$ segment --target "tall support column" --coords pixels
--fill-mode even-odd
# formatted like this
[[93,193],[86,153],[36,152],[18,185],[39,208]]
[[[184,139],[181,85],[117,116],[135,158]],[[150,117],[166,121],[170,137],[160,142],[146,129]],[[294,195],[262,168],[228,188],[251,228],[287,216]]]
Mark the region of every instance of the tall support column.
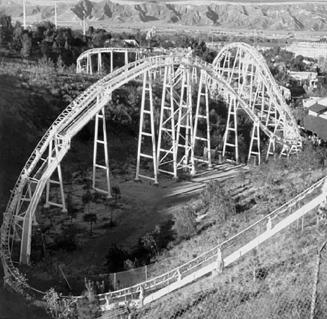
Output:
[[[208,164],[208,168],[212,168],[211,155],[210,130],[209,111],[209,101],[208,86],[207,75],[205,71],[201,71],[200,78],[198,93],[197,104],[194,125],[194,132],[192,146],[192,155],[195,161],[204,163]],[[199,120],[206,123],[206,137],[198,136],[198,124]],[[202,150],[203,158],[195,157],[195,149],[197,146],[197,142],[202,143]],[[201,100],[204,99],[204,107],[201,107]],[[195,174],[195,166],[193,166],[193,170],[192,174]]]
[[251,140],[249,150],[248,158],[248,162],[250,162],[251,156],[254,156],[258,165],[260,165],[261,160],[260,145],[260,131],[259,120],[255,120],[254,123],[251,136]]
[[81,64],[80,60],[77,60],[76,69],[76,73],[81,73]]
[[125,65],[129,64],[128,63],[128,52],[127,49],[124,53],[124,57]]
[[175,119],[174,94],[174,74],[173,65],[164,67],[164,76],[162,96],[159,128],[157,157],[158,171],[172,175],[175,178],[177,178],[177,153],[176,142]]
[[[238,148],[238,143],[237,122],[237,102],[235,98],[230,96],[228,98],[229,105],[228,112],[228,116],[226,126],[226,130],[224,136],[223,153],[223,157],[227,156],[226,155],[226,151],[227,147],[229,148],[233,148],[235,153],[235,159],[237,163],[239,159]],[[232,139],[230,142],[230,138]]]
[[234,59],[232,68],[229,68],[228,73],[228,77],[227,82],[230,83],[231,83],[232,78],[235,73],[236,73],[235,70],[237,63],[238,62],[240,61],[240,50],[238,47],[234,58]]
[[26,264],[26,265],[30,264],[31,247],[32,227],[32,220],[31,211],[32,210],[28,209],[24,217],[22,230],[22,234],[20,252],[20,263],[22,264]]
[[58,28],[57,13],[57,3],[55,0],[54,7],[54,22],[56,30]]
[[266,105],[265,101],[266,103],[265,94],[265,87],[266,86],[262,85],[261,98],[261,105],[260,120],[263,121],[265,120],[267,115]]
[[189,169],[191,172],[194,171],[194,160],[193,155],[191,151],[192,147],[193,128],[192,113],[192,95],[191,74],[191,70],[188,68],[184,68],[182,78],[181,94],[179,107],[178,112],[177,134],[176,138],[177,156],[179,155],[179,150],[182,149],[181,152],[182,156],[177,161],[177,169],[183,168],[184,169]]
[[26,31],[27,26],[26,23],[26,0],[23,0],[23,27]]
[[98,62],[97,68],[97,72],[99,75],[102,71],[102,56],[100,51],[98,54],[98,59],[97,63]]
[[193,83],[197,83],[198,78],[197,69],[198,68],[194,67],[192,69],[192,81]]
[[87,74],[91,74],[91,75],[93,74],[92,63],[92,59],[90,54],[88,54],[87,57]]
[[[108,147],[106,127],[105,113],[105,109],[104,107],[96,114],[95,119],[94,144],[93,157],[92,183],[92,188],[98,192],[106,194],[108,198],[112,198],[111,193],[110,177],[109,164]],[[105,178],[105,188],[101,188],[97,179],[97,172],[104,172]],[[100,146],[102,148],[102,152],[103,158],[101,162],[99,158],[100,154],[99,150]],[[102,120],[102,126],[100,123],[100,130],[99,128],[99,124]]]
[[[158,182],[158,168],[157,164],[156,143],[155,138],[154,117],[153,98],[152,89],[151,72],[145,70],[143,80],[143,85],[141,106],[140,119],[139,133],[138,144],[137,163],[136,168],[136,180],[139,180],[139,178],[143,178],[153,180],[156,185]],[[151,177],[140,173],[141,167],[141,160],[151,160],[153,167],[153,177]],[[149,141],[152,147],[152,154],[146,154],[145,151],[146,144],[146,140]],[[146,131],[145,124],[145,115],[150,123],[150,132]]]
[[230,66],[230,62],[231,54],[228,50],[228,52],[226,52],[226,54],[223,59],[223,64],[221,67],[219,64],[218,68],[218,72],[223,75],[225,75],[226,72],[227,76],[229,71]]
[[[63,184],[62,173],[60,163],[59,163],[53,175],[57,174],[57,178],[53,179],[49,178],[46,184],[46,194],[45,207],[55,206],[61,208],[62,208],[63,213],[67,211],[65,203],[65,200]],[[55,139],[50,141],[49,145],[48,164],[49,165],[54,161],[56,160],[56,155],[58,151],[58,146],[56,141]],[[60,202],[55,202],[52,200],[50,200],[50,190],[51,186],[53,186],[55,185],[60,188],[59,189],[60,198]]]
[[[274,122],[275,122],[273,126],[273,134],[271,138],[270,137],[269,142],[266,157],[266,159],[267,161],[270,155],[274,155],[276,151],[276,136],[278,132],[280,129],[281,118],[280,117],[277,121],[276,117]],[[267,126],[268,128],[268,125]]]
[[110,54],[110,73],[114,72],[113,71],[113,51],[111,51]]

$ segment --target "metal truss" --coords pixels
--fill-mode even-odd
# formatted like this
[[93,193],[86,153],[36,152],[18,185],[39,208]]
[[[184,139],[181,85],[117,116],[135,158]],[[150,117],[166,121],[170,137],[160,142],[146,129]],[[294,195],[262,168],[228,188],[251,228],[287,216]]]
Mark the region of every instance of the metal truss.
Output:
[[[154,118],[153,96],[152,89],[152,78],[151,71],[146,71],[144,74],[142,96],[140,116],[139,134],[138,143],[137,159],[136,172],[136,180],[139,180],[140,177],[152,180],[156,183],[158,183],[158,169],[157,162],[156,143],[155,139]],[[153,176],[149,176],[141,173],[141,166],[143,160],[147,165],[150,160],[152,162]],[[146,153],[146,148],[147,146],[151,148],[151,154]],[[146,121],[148,120],[150,128],[146,129]],[[149,102],[147,107],[147,102]]]
[[218,54],[213,64],[215,69],[234,89],[245,102],[246,102],[258,121],[254,121],[255,129],[256,134],[251,134],[249,157],[256,154],[259,160],[261,155],[259,151],[263,148],[258,145],[257,150],[253,153],[253,145],[260,143],[258,130],[264,131],[269,137],[270,141],[266,158],[276,150],[275,145],[276,141],[282,145],[280,156],[288,156],[296,153],[302,149],[302,143],[298,127],[294,118],[269,70],[263,58],[255,49],[248,45],[243,43],[233,43],[224,47]]
[[177,169],[191,170],[189,171],[194,172],[194,160],[192,152],[193,125],[192,112],[192,78],[191,71],[189,67],[184,67],[183,70],[181,87],[180,100],[178,108],[178,117],[177,124],[176,141]]
[[238,144],[237,119],[237,108],[238,108],[236,99],[233,97],[228,96],[227,102],[228,104],[228,113],[226,125],[226,130],[224,136],[223,152],[222,153],[223,157],[226,157],[227,153],[230,153],[232,149],[235,157],[235,161],[238,162],[239,159]]
[[164,72],[163,87],[162,92],[161,107],[159,127],[158,140],[157,159],[158,171],[164,173],[171,174],[175,178],[177,178],[177,171],[176,132],[175,119],[176,113],[175,109],[177,110],[176,104],[178,103],[175,98],[174,92],[174,88],[177,79],[174,72],[174,66],[170,65],[165,67]]
[[[228,108],[228,118],[223,151],[226,156],[228,146],[234,153],[235,160],[238,160],[237,121],[237,110],[243,110],[255,125],[252,136],[251,156],[256,152],[254,148],[259,142],[260,131],[267,135],[271,142],[270,152],[278,144],[285,148],[282,153],[288,156],[298,151],[301,146],[301,139],[296,123],[287,106],[280,97],[267,66],[254,50],[243,44],[234,44],[226,47],[219,53],[214,67],[199,59],[176,54],[143,58],[128,64],[105,76],[82,93],[61,113],[42,138],[26,163],[16,183],[4,214],[1,235],[1,255],[6,275],[19,278],[19,273],[11,259],[11,248],[14,240],[20,240],[20,263],[30,263],[32,227],[37,209],[47,185],[52,186],[50,179],[60,166],[61,161],[69,150],[71,141],[76,134],[98,114],[98,126],[103,113],[103,109],[110,99],[113,91],[132,80],[143,77],[143,85],[138,146],[137,167],[136,178],[146,177],[158,183],[158,171],[164,170],[165,155],[169,153],[172,163],[168,170],[177,178],[177,169],[185,169],[195,173],[196,147],[200,136],[198,131],[200,120],[204,122],[206,143],[209,149],[210,142],[208,124],[208,99],[223,98]],[[163,89],[160,113],[160,128],[155,128],[151,71],[164,69]],[[192,91],[195,89],[192,80],[192,71],[195,66],[200,73],[198,99],[193,121]],[[153,176],[145,176],[141,171],[141,160],[153,170]],[[96,146],[105,140],[95,136]],[[156,132],[158,132],[158,149],[156,145]],[[159,75],[156,81],[163,81]],[[109,171],[106,165],[105,173]],[[208,165],[210,164],[208,152]]]
[[[100,74],[103,72],[103,54],[109,55],[109,72],[112,73],[114,69],[114,54],[123,54],[124,58],[124,64],[127,65],[129,64],[129,57],[132,56],[134,57],[134,61],[140,60],[145,53],[144,49],[136,48],[122,48],[109,47],[105,48],[95,48],[85,51],[77,58],[76,65],[76,73],[84,73],[92,75],[95,73]],[[97,62],[93,64],[93,60]]]
[[[95,119],[94,140],[93,159],[92,182],[92,188],[98,192],[106,194],[108,198],[111,198],[110,174],[109,167],[108,145],[106,128],[105,111],[105,106],[96,114]],[[105,174],[105,181],[106,187],[101,189],[100,181],[102,180],[102,175],[98,176],[101,171]],[[101,162],[99,158],[101,154],[99,151],[99,147],[102,148],[102,160]],[[99,131],[99,122],[102,122],[102,124]]]
[[[45,207],[55,206],[61,208],[63,212],[67,212],[65,201],[62,173],[60,164],[58,164],[55,171],[53,175],[57,174],[57,179],[54,175],[53,177],[54,179],[49,178],[46,185],[46,196]],[[49,146],[49,153],[48,158],[49,164],[50,166],[51,162],[56,160],[56,157],[58,150],[57,140],[55,139],[50,141]],[[50,189],[52,185],[52,189],[55,186],[59,187],[60,198],[60,202],[54,202],[56,201],[50,199]]]
[[[193,139],[191,151],[195,162],[203,163],[207,164],[209,169],[212,167],[211,149],[210,132],[209,107],[209,91],[208,78],[206,72],[200,70],[200,76],[198,92],[197,103],[195,115],[194,126]],[[204,136],[199,134],[199,123],[205,127],[205,131]],[[192,174],[195,174],[195,165],[193,165],[193,169]]]

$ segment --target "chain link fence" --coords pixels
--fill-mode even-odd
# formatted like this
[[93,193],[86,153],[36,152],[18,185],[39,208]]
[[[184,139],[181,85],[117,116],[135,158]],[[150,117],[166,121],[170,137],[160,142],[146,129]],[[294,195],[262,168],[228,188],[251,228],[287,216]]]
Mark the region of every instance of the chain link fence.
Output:
[[142,267],[134,268],[128,270],[115,273],[111,273],[85,276],[87,279],[96,282],[103,283],[105,287],[111,290],[117,290],[132,286],[141,282],[148,280],[150,273],[147,265]]
[[310,319],[319,319],[326,318],[327,312],[327,242],[325,241],[322,245],[319,251],[315,271],[316,271],[313,290],[312,299],[312,305],[311,310]]
[[219,271],[219,270],[204,278],[143,307],[138,309],[129,308],[123,305],[114,312],[103,313],[102,318],[148,319],[152,318],[161,319],[186,319],[191,318],[218,319],[260,319],[275,319],[308,318],[313,319],[326,318],[327,308],[327,245],[320,249],[322,241],[326,239],[325,232],[320,230],[326,226],[316,224],[316,215],[312,214],[304,223],[294,223],[292,227],[282,232],[277,236],[270,239],[266,245],[261,245],[251,252],[241,258],[238,263]]

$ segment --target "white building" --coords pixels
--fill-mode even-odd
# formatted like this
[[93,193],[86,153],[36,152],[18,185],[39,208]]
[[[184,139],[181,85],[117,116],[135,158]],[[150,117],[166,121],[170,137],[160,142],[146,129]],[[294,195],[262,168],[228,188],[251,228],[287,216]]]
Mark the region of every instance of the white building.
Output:
[[317,59],[322,56],[322,57],[327,58],[327,43],[321,42],[293,42],[293,43],[283,48],[284,49],[288,51],[292,52],[296,55],[300,55]]
[[300,83],[300,85],[307,84],[309,88],[315,89],[316,87],[317,89],[318,80],[318,76],[317,72],[303,72],[293,71],[289,71],[289,74],[292,78]]

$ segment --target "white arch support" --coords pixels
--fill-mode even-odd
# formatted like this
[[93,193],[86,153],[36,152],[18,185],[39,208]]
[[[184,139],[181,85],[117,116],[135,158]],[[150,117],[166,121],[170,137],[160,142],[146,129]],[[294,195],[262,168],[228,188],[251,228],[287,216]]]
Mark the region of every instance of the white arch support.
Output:
[[[248,102],[248,106],[260,121],[259,126],[271,140],[269,150],[276,149],[271,145],[275,141],[282,144],[283,155],[292,154],[298,152],[301,148],[302,144],[298,126],[275,81],[263,57],[255,49],[244,43],[232,43],[225,46],[218,54],[213,63],[214,67],[224,78],[238,93],[244,100]],[[275,126],[279,118],[281,127],[275,130]],[[272,135],[276,135],[275,138],[271,139]]]
[[[152,87],[151,72],[147,70],[144,74],[143,81],[142,99],[141,103],[140,120],[139,132],[138,145],[137,160],[136,171],[136,180],[143,178],[153,180],[157,185],[158,181],[158,169],[157,165],[156,144],[155,138],[154,119],[153,96],[152,91]],[[148,176],[141,173],[141,164],[142,159],[147,162],[152,161],[153,176]],[[150,142],[152,150],[152,154],[145,153],[146,142]],[[148,120],[150,123],[150,131],[146,130],[145,124],[145,120]],[[147,99],[148,94],[148,98],[149,106],[146,105]]]
[[[55,206],[61,208],[63,212],[67,212],[65,201],[63,182],[61,167],[60,163],[59,163],[56,168],[55,173],[51,175],[57,174],[57,177],[53,176],[51,176],[53,177],[48,179],[46,186],[46,194],[45,207]],[[51,140],[49,146],[48,165],[49,165],[53,164],[51,163],[56,160],[56,155],[58,152],[58,141],[58,139]],[[60,202],[54,202],[56,201],[50,199],[50,188],[56,186],[59,188],[59,198]]]
[[[105,110],[105,106],[96,114],[95,119],[94,141],[93,158],[92,183],[92,188],[98,192],[106,194],[107,198],[111,198],[110,174],[109,165],[108,145],[106,127]],[[103,172],[105,176],[105,188],[101,188],[101,183],[103,175],[98,172]],[[99,147],[102,148],[102,161],[98,158],[101,156],[99,151]],[[102,122],[102,124],[99,131],[99,122]]]
[[157,157],[158,171],[164,173],[170,174],[175,178],[177,178],[177,163],[176,140],[175,115],[176,114],[175,110],[178,107],[175,107],[176,101],[174,97],[174,87],[175,83],[174,78],[174,70],[172,65],[164,67],[164,75],[162,95],[161,106],[160,121],[159,125]]
[[[210,132],[209,107],[209,98],[208,85],[207,74],[202,70],[200,74],[200,79],[198,93],[197,103],[195,117],[194,126],[194,130],[192,150],[192,156],[195,162],[205,163],[208,165],[208,169],[212,167],[211,151]],[[205,132],[205,136],[199,136],[198,128],[199,120],[203,123],[205,123],[206,130]],[[195,149],[197,148],[198,144],[202,144],[201,152],[203,157],[195,156]],[[195,166],[193,166],[193,170],[192,174],[195,174]],[[204,103],[200,103],[204,101]]]
[[145,52],[142,48],[132,48],[106,47],[102,48],[93,48],[85,51],[77,58],[76,63],[77,67],[76,68],[76,73],[82,73],[84,72],[91,75],[95,72],[93,72],[92,57],[97,55],[97,61],[96,70],[99,75],[104,70],[103,59],[103,54],[109,54],[109,71],[111,74],[114,70],[114,54],[122,54],[124,59],[124,64],[127,65],[130,63],[129,58],[129,54],[134,54],[136,61],[140,59],[144,56]]
[[250,144],[248,158],[248,162],[250,162],[252,156],[254,156],[255,160],[255,164],[260,165],[261,160],[260,143],[260,133],[259,122],[257,121],[256,120],[253,124],[253,125]]
[[[251,55],[251,62],[256,64],[253,83],[262,82],[272,103],[272,115],[277,109],[277,118],[281,122],[275,134],[273,128],[265,126],[266,120],[262,121],[260,117],[261,109],[248,107],[249,95],[246,85],[241,96],[237,87],[232,87],[236,82],[238,67],[234,68],[233,83],[229,83],[226,79],[225,73],[215,69],[212,65],[207,64],[199,59],[180,55],[148,57],[134,62],[107,75],[91,86],[76,98],[58,117],[44,135],[27,161],[16,183],[4,214],[4,231],[1,235],[1,255],[8,257],[2,259],[4,265],[13,273],[17,272],[11,261],[11,253],[9,249],[14,237],[19,238],[21,247],[20,262],[28,263],[31,250],[31,240],[33,219],[47,182],[55,171],[69,149],[72,138],[107,104],[113,91],[132,80],[136,79],[141,76],[145,77],[143,95],[143,109],[141,116],[142,125],[140,131],[151,135],[139,139],[139,146],[145,146],[144,139],[149,138],[148,146],[153,157],[147,159],[153,164],[155,176],[156,170],[156,153],[154,129],[153,112],[147,113],[143,112],[154,108],[152,99],[151,82],[149,73],[153,70],[171,66],[176,70],[174,79],[175,83],[174,89],[175,99],[181,97],[178,92],[183,86],[183,104],[190,115],[188,122],[183,119],[187,119],[186,112],[179,117],[180,126],[188,123],[189,131],[193,130],[191,115],[191,92],[190,80],[185,80],[185,69],[189,70],[186,79],[190,79],[190,71],[194,66],[207,74],[211,98],[215,98],[214,88],[218,88],[218,94],[229,104],[229,119],[236,117],[236,109],[241,108],[248,116],[251,121],[259,121],[260,130],[270,138],[274,137],[277,145],[289,145],[289,152],[299,150],[298,128],[294,127],[288,106],[281,103],[278,97],[278,93],[274,94],[273,81],[265,70],[265,66],[255,53]],[[51,142],[55,140],[56,152],[51,155],[55,160],[49,160],[48,149]],[[179,142],[184,146],[179,148],[179,161],[185,154],[185,143]],[[237,143],[235,143],[236,134],[234,141],[234,150],[237,157]],[[237,43],[237,47],[247,50],[246,46]],[[151,126],[150,132],[145,130],[144,124]],[[228,46],[223,52],[229,52],[232,47]],[[188,150],[192,149],[192,144],[186,144]],[[150,118],[147,122],[142,120],[145,116]],[[188,159],[188,165],[192,165],[192,159]],[[12,236],[14,231],[18,232],[17,236]],[[230,126],[232,129],[237,122]],[[187,131],[183,127],[184,134]],[[139,162],[141,157],[137,156]],[[240,57],[244,57],[243,52]]]
[[229,97],[228,115],[226,125],[226,130],[224,136],[223,153],[223,157],[226,157],[226,153],[231,149],[235,150],[234,151],[235,160],[237,163],[239,159],[238,146],[238,142],[237,121],[237,102],[235,98],[233,97]]
[[191,72],[189,67],[184,67],[183,71],[181,89],[180,101],[178,109],[178,117],[176,139],[177,165],[177,169],[190,170],[192,173],[194,170],[194,160],[193,155],[191,151],[192,147],[193,130],[192,109],[192,91],[191,76]]

